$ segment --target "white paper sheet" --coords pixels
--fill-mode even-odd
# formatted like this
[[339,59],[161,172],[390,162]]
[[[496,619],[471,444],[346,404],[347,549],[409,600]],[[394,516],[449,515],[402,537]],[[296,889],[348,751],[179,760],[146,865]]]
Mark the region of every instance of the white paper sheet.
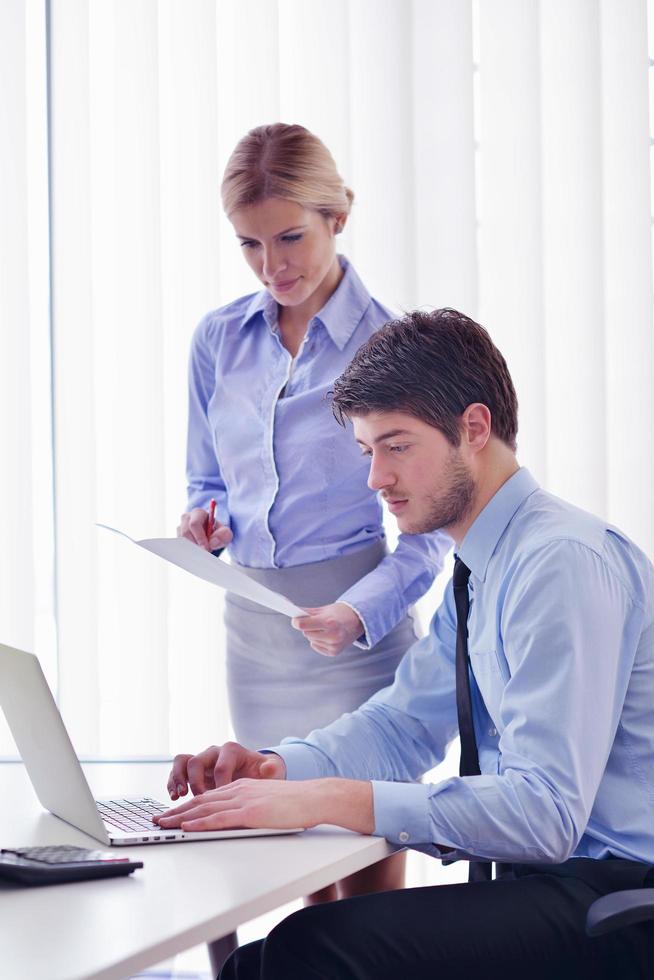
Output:
[[96,524],[100,527],[126,538],[133,543],[153,553],[179,567],[204,580],[289,617],[303,615],[304,611],[282,595],[250,579],[244,572],[214,556],[209,552],[184,538],[160,538],[136,540],[120,530],[101,524]]

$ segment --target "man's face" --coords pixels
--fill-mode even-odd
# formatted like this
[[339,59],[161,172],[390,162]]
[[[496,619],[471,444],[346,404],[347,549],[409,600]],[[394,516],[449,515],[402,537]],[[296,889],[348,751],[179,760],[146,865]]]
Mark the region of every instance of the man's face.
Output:
[[368,483],[371,489],[379,491],[397,520],[400,531],[411,534],[423,533],[442,528],[450,529],[461,524],[471,510],[475,492],[475,482],[462,448],[453,446],[440,430],[403,412],[381,412],[353,418],[354,434],[363,451],[371,459]]

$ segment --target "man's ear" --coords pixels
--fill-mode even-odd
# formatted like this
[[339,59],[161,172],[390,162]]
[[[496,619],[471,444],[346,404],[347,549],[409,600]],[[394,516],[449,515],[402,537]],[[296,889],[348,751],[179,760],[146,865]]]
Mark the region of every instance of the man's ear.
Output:
[[461,417],[462,441],[474,453],[480,452],[487,444],[492,432],[491,419],[491,413],[487,406],[481,403],[473,403],[466,408]]

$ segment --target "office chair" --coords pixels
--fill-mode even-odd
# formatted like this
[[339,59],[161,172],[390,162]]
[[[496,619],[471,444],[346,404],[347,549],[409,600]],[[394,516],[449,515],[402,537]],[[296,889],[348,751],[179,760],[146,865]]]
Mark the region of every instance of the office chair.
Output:
[[611,893],[596,900],[589,908],[586,920],[586,933],[591,937],[599,936],[619,928],[654,919],[654,888],[650,887],[628,890]]

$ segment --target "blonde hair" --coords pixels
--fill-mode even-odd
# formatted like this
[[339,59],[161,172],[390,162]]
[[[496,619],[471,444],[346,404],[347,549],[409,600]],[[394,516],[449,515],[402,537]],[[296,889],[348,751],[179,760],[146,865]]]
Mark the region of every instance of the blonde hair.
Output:
[[235,211],[272,197],[280,198],[318,212],[327,217],[350,212],[354,195],[340,177],[333,157],[321,140],[302,126],[276,123],[252,129],[238,142],[227,163],[221,187],[223,208],[228,217]]

